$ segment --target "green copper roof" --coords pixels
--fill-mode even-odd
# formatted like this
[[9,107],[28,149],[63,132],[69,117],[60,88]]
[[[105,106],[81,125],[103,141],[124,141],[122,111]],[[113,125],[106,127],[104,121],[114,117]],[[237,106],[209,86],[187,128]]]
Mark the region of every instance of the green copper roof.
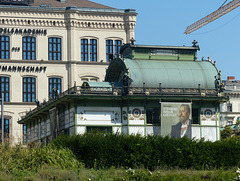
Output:
[[199,83],[202,89],[215,89],[215,78],[219,73],[217,69],[213,63],[209,61],[182,61],[146,60],[138,60],[126,59],[123,61],[120,59],[116,59],[111,62],[108,69],[105,80],[107,81],[116,82],[120,81],[125,73],[132,79],[132,83],[133,87],[142,87],[144,82],[147,87],[159,87],[159,82],[163,88],[198,88]]

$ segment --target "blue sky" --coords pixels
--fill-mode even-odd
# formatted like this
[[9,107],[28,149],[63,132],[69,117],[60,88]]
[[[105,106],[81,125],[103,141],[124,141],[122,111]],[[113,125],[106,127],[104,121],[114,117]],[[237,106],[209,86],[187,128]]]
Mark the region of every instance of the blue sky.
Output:
[[[235,76],[236,79],[240,79],[240,21],[240,7],[239,7],[218,19],[196,31],[188,35],[184,34],[186,27],[207,15],[218,9],[225,0],[219,0],[217,1],[209,0],[148,0],[92,0],[92,1],[120,9],[135,9],[138,14],[135,32],[136,44],[157,45],[182,46],[182,45],[191,46],[193,40],[197,40],[200,47],[200,51],[198,51],[198,59],[210,57],[210,59],[216,61],[217,68],[222,71],[222,79],[227,79],[227,76]],[[230,2],[231,0],[226,1]]]

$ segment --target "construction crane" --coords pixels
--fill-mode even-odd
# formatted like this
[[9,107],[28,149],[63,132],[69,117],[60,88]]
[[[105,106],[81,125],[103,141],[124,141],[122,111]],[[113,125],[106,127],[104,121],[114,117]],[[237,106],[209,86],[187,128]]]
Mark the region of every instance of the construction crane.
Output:
[[187,28],[184,33],[187,34],[189,34],[194,31],[215,20],[219,18],[229,12],[240,6],[240,0],[232,0],[232,1],[223,6],[222,6],[217,10],[201,19],[189,26]]

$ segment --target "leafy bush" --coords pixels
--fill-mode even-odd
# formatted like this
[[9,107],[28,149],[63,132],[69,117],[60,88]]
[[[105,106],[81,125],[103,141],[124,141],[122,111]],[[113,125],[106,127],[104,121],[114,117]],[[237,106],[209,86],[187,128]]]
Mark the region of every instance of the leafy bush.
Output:
[[130,168],[144,168],[152,170],[159,168],[170,168],[195,169],[206,169],[231,168],[240,165],[240,141],[237,139],[233,139],[222,141],[211,142],[202,140],[191,140],[187,138],[175,139],[167,137],[149,136],[143,137],[139,135],[134,136],[130,135],[108,134],[95,132],[97,133],[88,133],[81,135],[60,137],[51,143],[58,147],[70,148],[80,162],[84,163],[87,168],[109,168],[112,166],[119,168],[119,167]]
[[52,146],[48,146],[40,148],[35,147],[28,149],[21,146],[11,147],[7,144],[3,146],[0,146],[0,170],[6,173],[10,173],[14,175],[27,175],[37,171],[37,169],[41,167],[42,165],[47,164],[60,167],[63,169],[67,168],[75,170],[78,170],[79,164],[78,160],[76,158],[73,154],[69,149],[57,149]]

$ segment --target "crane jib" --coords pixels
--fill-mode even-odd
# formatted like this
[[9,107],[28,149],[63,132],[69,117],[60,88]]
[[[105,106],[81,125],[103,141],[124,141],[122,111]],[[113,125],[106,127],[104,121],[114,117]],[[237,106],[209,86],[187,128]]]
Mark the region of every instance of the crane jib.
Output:
[[201,19],[191,25],[187,27],[186,31],[183,33],[188,34],[189,34],[194,31],[211,22],[219,18],[227,13],[240,6],[240,0],[234,0],[221,7],[217,10]]

